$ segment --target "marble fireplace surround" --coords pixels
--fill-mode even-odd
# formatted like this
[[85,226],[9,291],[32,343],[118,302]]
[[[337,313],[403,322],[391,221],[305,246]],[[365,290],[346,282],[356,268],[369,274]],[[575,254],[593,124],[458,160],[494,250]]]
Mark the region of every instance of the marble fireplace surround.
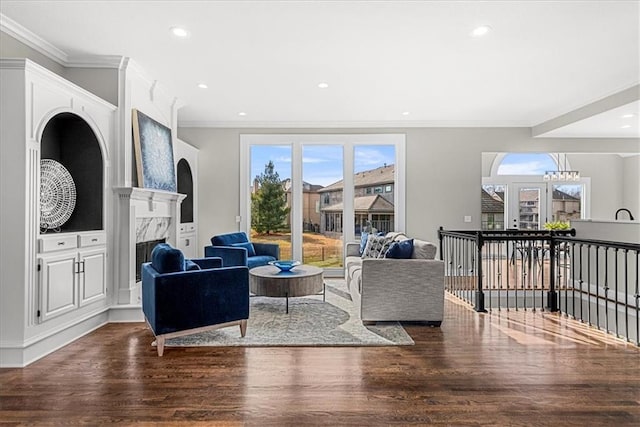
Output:
[[118,236],[119,261],[117,264],[118,304],[140,304],[140,282],[136,280],[136,244],[149,241],[164,239],[173,246],[177,246],[178,228],[180,221],[180,204],[186,195],[164,191],[144,188],[130,187],[119,187],[114,190],[118,197],[118,211],[116,228]]

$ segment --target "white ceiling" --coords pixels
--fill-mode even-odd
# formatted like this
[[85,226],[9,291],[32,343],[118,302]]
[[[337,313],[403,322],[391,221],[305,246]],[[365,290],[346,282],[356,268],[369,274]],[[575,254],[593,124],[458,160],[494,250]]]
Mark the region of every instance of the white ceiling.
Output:
[[[186,105],[179,112],[179,125],[240,126],[535,126],[640,83],[640,2],[634,1],[320,1],[23,1],[1,0],[0,14],[57,47],[69,61],[91,55],[127,56],[132,58]],[[548,136],[640,136],[638,101],[627,106],[636,116],[623,122],[618,112],[588,118]],[[168,29],[177,25],[187,28],[191,36],[177,40]],[[479,39],[469,35],[479,25],[490,25],[493,31]],[[326,89],[317,88],[320,81],[330,84]],[[197,88],[199,82],[207,83],[208,89]]]

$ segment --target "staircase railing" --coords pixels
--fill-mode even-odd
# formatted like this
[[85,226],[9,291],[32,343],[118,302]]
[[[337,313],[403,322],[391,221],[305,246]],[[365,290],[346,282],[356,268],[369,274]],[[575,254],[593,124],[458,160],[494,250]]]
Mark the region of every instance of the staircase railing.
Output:
[[445,230],[441,228],[439,232],[440,246],[440,257],[445,263],[445,287],[448,292],[472,304],[476,311],[501,310],[530,310],[559,311],[566,315],[639,345],[640,314],[639,265],[640,244],[581,239],[575,236],[575,230],[560,231],[534,230]]

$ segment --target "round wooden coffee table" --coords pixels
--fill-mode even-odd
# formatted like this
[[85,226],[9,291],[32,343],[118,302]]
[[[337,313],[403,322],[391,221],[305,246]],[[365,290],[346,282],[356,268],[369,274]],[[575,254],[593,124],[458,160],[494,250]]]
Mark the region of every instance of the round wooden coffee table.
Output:
[[325,301],[325,290],[323,278],[323,270],[318,267],[303,264],[295,267],[287,272],[280,271],[277,267],[271,265],[256,267],[249,270],[249,276],[250,292],[257,296],[278,297],[286,297],[286,313],[288,313],[288,297],[295,297],[322,294]]

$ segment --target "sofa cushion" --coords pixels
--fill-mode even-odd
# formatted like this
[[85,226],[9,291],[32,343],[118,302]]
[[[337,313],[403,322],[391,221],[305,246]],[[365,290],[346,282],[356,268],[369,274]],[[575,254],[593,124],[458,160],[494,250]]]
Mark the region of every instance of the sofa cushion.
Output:
[[411,258],[416,259],[435,259],[435,256],[437,249],[435,245],[429,242],[424,241],[416,239],[414,239],[414,249]]
[[276,259],[275,257],[264,255],[260,255],[256,256],[250,257],[247,260],[247,266],[249,269],[260,266],[266,265],[271,261],[275,261]]
[[153,248],[151,255],[151,260],[152,266],[158,273],[162,274],[176,272],[185,270],[185,261],[183,253],[178,249],[173,247],[166,243],[160,243]]
[[185,271],[200,270],[201,268],[199,265],[192,261],[188,259],[186,259],[185,262]]
[[413,253],[414,245],[413,246],[414,239],[406,239],[408,240],[397,241],[392,243],[387,252],[385,256],[386,258],[405,259],[410,259]]
[[242,242],[240,243],[232,243],[231,246],[234,247],[241,247],[246,249],[247,251],[247,256],[250,257],[256,256],[256,254],[254,246],[251,242]]
[[211,239],[212,245],[217,246],[230,246],[234,243],[244,243],[249,241],[249,240],[245,232],[235,232],[213,236]]

